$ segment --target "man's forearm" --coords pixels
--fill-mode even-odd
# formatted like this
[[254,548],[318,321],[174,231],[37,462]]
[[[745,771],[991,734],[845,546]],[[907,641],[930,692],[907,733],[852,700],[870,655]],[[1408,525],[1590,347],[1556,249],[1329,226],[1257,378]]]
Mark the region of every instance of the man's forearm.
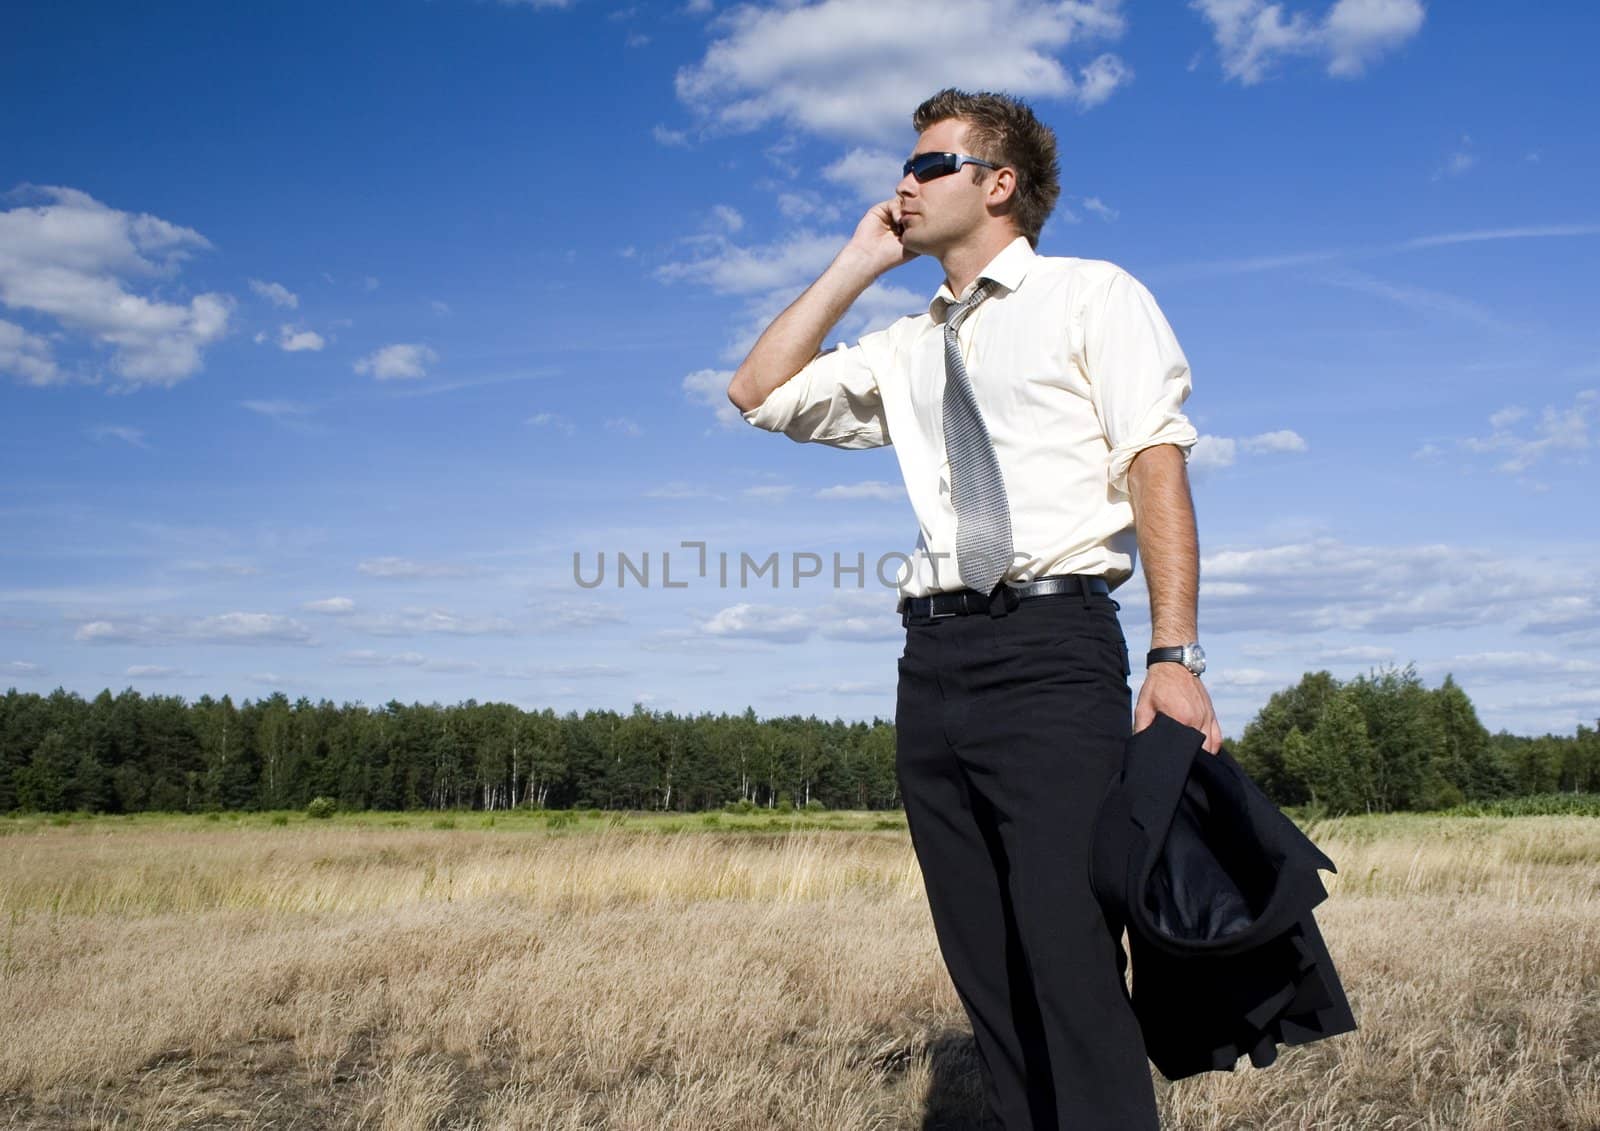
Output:
[[819,351],[824,338],[854,302],[874,281],[878,273],[863,255],[848,246],[839,253],[822,275],[769,325],[735,373],[728,390],[729,399],[744,413],[760,406],[772,391],[798,373]]
[[1175,445],[1161,443],[1137,454],[1129,472],[1130,498],[1134,512],[1137,539],[1149,593],[1152,622],[1152,648],[1183,644],[1197,639],[1197,599],[1199,575],[1199,555],[1195,516],[1183,453]]

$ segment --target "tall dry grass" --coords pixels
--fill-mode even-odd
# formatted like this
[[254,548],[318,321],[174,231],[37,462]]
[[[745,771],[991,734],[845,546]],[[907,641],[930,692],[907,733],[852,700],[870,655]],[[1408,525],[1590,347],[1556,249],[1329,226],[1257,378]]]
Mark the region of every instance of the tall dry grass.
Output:
[[[716,832],[438,830],[312,823],[241,828],[185,821],[34,827],[0,838],[0,1125],[47,1128],[387,1128],[850,1129],[984,1126],[964,1019],[937,955],[914,861],[904,832],[807,832],[764,837]],[[1452,819],[1392,817],[1325,822],[1313,834],[1342,867],[1320,917],[1362,1025],[1359,1033],[1284,1053],[1277,1066],[1159,1086],[1166,1126],[1177,1128],[1600,1128],[1600,820],[1576,818]]]

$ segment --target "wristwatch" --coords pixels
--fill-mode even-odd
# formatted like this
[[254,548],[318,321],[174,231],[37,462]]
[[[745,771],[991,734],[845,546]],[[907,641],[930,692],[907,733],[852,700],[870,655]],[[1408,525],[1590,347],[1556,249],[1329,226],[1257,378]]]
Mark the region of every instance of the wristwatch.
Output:
[[1197,640],[1180,646],[1170,646],[1152,649],[1147,654],[1147,668],[1159,662],[1179,662],[1198,678],[1206,669],[1205,652]]

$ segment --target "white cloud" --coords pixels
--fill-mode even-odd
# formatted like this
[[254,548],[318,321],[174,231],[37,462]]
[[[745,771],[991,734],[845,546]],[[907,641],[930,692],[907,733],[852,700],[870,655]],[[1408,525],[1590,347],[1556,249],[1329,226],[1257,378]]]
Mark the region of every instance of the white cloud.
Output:
[[1521,406],[1508,406],[1490,415],[1489,420],[1490,425],[1495,431],[1499,431],[1518,421],[1527,415],[1527,409]]
[[394,556],[362,560],[357,567],[359,572],[368,576],[387,578],[407,578],[461,576],[469,572],[466,568],[438,563],[423,563]]
[[154,644],[180,642],[231,644],[277,643],[308,644],[313,642],[309,628],[291,618],[265,613],[232,612],[211,616],[142,616],[114,619],[95,619],[81,624],[73,635],[78,642],[100,644]]
[[874,203],[889,199],[895,195],[895,188],[903,176],[902,169],[905,158],[885,149],[854,147],[832,164],[824,168],[822,174],[825,179],[849,188],[858,200],[865,203]]
[[[729,361],[742,359],[764,328],[829,264],[845,240],[840,236],[820,236],[804,230],[767,245],[740,246],[718,236],[702,237],[697,241],[704,250],[695,260],[668,263],[656,270],[659,281],[699,283],[721,293],[742,295],[747,299],[743,318],[736,325],[722,357]],[[844,341],[906,314],[927,309],[927,298],[880,280],[868,287],[833,330],[835,340]],[[730,426],[738,420],[737,413],[728,417],[708,393],[704,398]]]
[[313,331],[297,329],[290,324],[281,325],[278,341],[279,348],[286,352],[319,351],[325,347],[325,340],[321,335]]
[[818,490],[815,496],[820,499],[901,501],[907,498],[902,484],[879,481],[864,481],[854,484],[838,485]]
[[642,492],[644,498],[667,499],[716,498],[721,497],[709,488],[680,480],[674,480],[659,484]]
[[841,209],[823,200],[818,193],[808,190],[779,192],[776,202],[779,213],[786,219],[797,220],[815,219],[824,223],[830,223],[837,220],[842,214]]
[[355,611],[355,603],[352,599],[345,597],[335,597],[324,599],[309,601],[302,605],[303,610],[330,615],[346,615]]
[[372,375],[376,380],[415,379],[426,377],[426,366],[439,361],[439,355],[425,344],[397,343],[383,347],[354,363],[354,371],[359,375]]
[[1375,297],[1388,304],[1431,316],[1441,315],[1475,323],[1489,330],[1502,333],[1521,333],[1521,328],[1501,318],[1495,311],[1475,302],[1447,293],[1420,287],[1391,283],[1351,269],[1340,269],[1315,277],[1317,281]]
[[1503,650],[1461,654],[1417,662],[1420,670],[1442,674],[1470,673],[1510,680],[1520,680],[1541,677],[1600,674],[1600,661],[1552,653],[1547,651]]
[[1086,110],[1102,104],[1118,89],[1130,83],[1133,77],[1132,69],[1117,55],[1108,53],[1100,56],[1081,69],[1077,98],[1080,108]]
[[584,679],[609,679],[631,674],[628,670],[611,664],[599,663],[557,663],[536,665],[518,669],[505,669],[498,673],[512,678],[533,679],[552,677]]
[[373,649],[347,650],[339,654],[334,662],[346,666],[378,667],[387,666],[414,666],[419,667],[426,662],[426,656],[417,652],[391,653],[380,653]]
[[65,379],[53,357],[50,343],[44,337],[27,332],[20,326],[5,320],[0,320],[0,373],[7,373],[20,378],[26,384],[41,386],[57,383]]
[[1277,430],[1242,439],[1240,443],[1243,450],[1254,453],[1304,452],[1309,449],[1304,439],[1297,433],[1291,430]]
[[309,407],[285,400],[249,400],[240,402],[241,406],[252,412],[275,419],[281,420],[309,415],[312,411]]
[[728,398],[727,389],[733,377],[733,371],[707,368],[692,372],[683,378],[682,387],[685,393],[690,399],[713,409],[718,423],[727,428],[736,429],[748,426],[737,408]]
[[805,610],[764,607],[748,603],[740,603],[720,610],[700,625],[700,630],[711,636],[755,639],[776,642],[797,642],[810,636],[817,626],[813,615]]
[[712,207],[712,219],[716,225],[730,233],[736,233],[743,228],[745,222],[741,213],[730,205],[718,204]]
[[695,260],[667,263],[658,268],[656,274],[661,281],[671,283],[683,281],[702,284],[724,294],[755,294],[783,288],[801,288],[810,283],[830,263],[842,244],[840,237],[800,231],[772,244],[742,247],[716,236],[704,242],[710,250]]
[[171,568],[184,572],[212,574],[231,577],[258,576],[262,571],[258,567],[242,562],[210,561],[187,560],[174,562]]
[[687,133],[680,130],[674,130],[659,124],[652,129],[652,135],[656,143],[664,147],[677,148],[687,148],[689,143]]
[[628,437],[636,437],[642,434],[643,429],[637,422],[629,418],[620,417],[608,419],[604,423],[604,427],[609,430]]
[[344,666],[369,667],[412,667],[431,672],[472,672],[481,670],[482,665],[469,661],[431,659],[419,652],[383,653],[372,650],[359,649],[341,652],[334,662]]
[[396,613],[388,613],[369,616],[355,616],[344,622],[353,629],[377,636],[399,636],[429,633],[469,636],[511,634],[517,631],[516,626],[507,618],[495,616],[474,616],[462,615],[438,608],[407,607]]
[[1368,645],[1330,645],[1297,638],[1290,641],[1253,642],[1241,645],[1239,650],[1244,655],[1254,657],[1274,657],[1288,655],[1302,668],[1320,665],[1349,663],[1382,664],[1395,662],[1398,654],[1391,648]]
[[1443,166],[1435,172],[1432,179],[1436,181],[1444,177],[1460,176],[1472,168],[1477,162],[1477,157],[1473,149],[1471,136],[1463,135],[1458,146],[1447,158]]
[[8,661],[0,664],[0,674],[28,676],[42,674],[43,668],[35,663],[24,661]]
[[939,59],[937,84],[971,89],[1002,89],[1020,97],[1068,100],[1085,107],[1101,102],[1117,84],[1120,64],[1102,57],[1086,66],[1076,81],[1057,54],[1082,43],[1119,37],[1125,29],[1119,0],[1049,3],[1042,0],[993,0],[979,5],[947,0],[826,0],[811,4],[742,5],[725,13],[715,25],[720,34],[700,61],[677,72],[676,89],[680,100],[708,121],[737,132],[776,122],[828,137],[886,141],[907,135],[911,110],[931,93],[929,58]]
[[1231,466],[1235,461],[1238,445],[1234,439],[1207,434],[1202,434],[1191,449],[1187,461],[1187,469],[1192,474],[1204,473]]
[[140,429],[126,426],[110,425],[96,425],[87,430],[90,436],[97,440],[111,438],[118,439],[132,446],[148,449],[150,445],[145,441],[145,433]]
[[532,415],[525,420],[526,424],[538,427],[548,427],[556,429],[568,435],[574,434],[576,428],[569,419],[562,415],[546,411],[542,411]]
[[863,695],[867,696],[890,695],[894,694],[894,686],[882,681],[840,681],[832,683],[817,683],[811,682],[795,684],[788,689],[792,692],[809,695],[819,694]]
[[1082,199],[1082,206],[1088,211],[1098,216],[1103,220],[1107,222],[1115,221],[1119,215],[1118,211],[1105,204],[1097,197],[1087,197]]
[[252,279],[248,280],[249,288],[258,296],[268,301],[277,308],[297,309],[299,305],[299,297],[280,283]]
[[787,499],[795,489],[792,485],[780,484],[768,484],[748,487],[741,491],[742,496],[753,500],[775,502]]
[[538,605],[542,621],[569,627],[591,627],[602,624],[623,623],[626,619],[620,610],[610,605],[596,601],[567,601],[552,609],[542,602]]
[[1328,73],[1339,77],[1352,77],[1361,75],[1368,64],[1416,35],[1424,22],[1425,11],[1421,0],[1338,0],[1323,22],[1323,45],[1328,55]]
[[[191,253],[212,247],[201,234],[147,214],[133,214],[112,209],[79,190],[54,186],[25,186],[25,190],[46,202],[0,212],[0,304],[41,314],[111,350],[110,369],[130,386],[149,384],[171,386],[201,370],[203,349],[224,335],[235,300],[226,295],[206,292],[179,304],[146,297],[128,289],[132,279],[171,279]],[[24,376],[33,383],[41,383],[37,344],[25,341],[17,348],[33,360]]]
[[1366,634],[1404,634],[1420,630],[1492,626],[1499,630],[1537,634],[1565,634],[1600,624],[1600,606],[1590,595],[1600,590],[1600,574],[1587,562],[1558,563],[1498,556],[1485,550],[1441,544],[1380,546],[1348,545],[1330,537],[1305,542],[1203,553],[1201,606],[1208,631],[1228,633],[1260,630],[1287,634],[1344,630]]
[[130,665],[125,670],[125,676],[130,678],[157,679],[169,678],[184,674],[183,669],[177,667],[158,665]]
[[[1600,417],[1600,389],[1588,389],[1576,392],[1572,405],[1565,407],[1545,406],[1530,431],[1519,433],[1511,428],[1527,415],[1526,410],[1516,406],[1500,410],[1489,417],[1492,431],[1488,437],[1469,437],[1458,441],[1461,447],[1472,453],[1492,455],[1500,458],[1495,469],[1508,474],[1521,474],[1551,454],[1587,452],[1591,445],[1591,424]],[[1585,456],[1574,456],[1579,463],[1587,460]]]
[[1422,26],[1425,13],[1421,0],[1337,0],[1320,20],[1303,11],[1286,13],[1283,5],[1262,0],[1191,0],[1190,7],[1203,15],[1211,25],[1225,75],[1248,86],[1266,79],[1278,63],[1291,56],[1315,57],[1324,62],[1329,75],[1351,78],[1361,75],[1370,64],[1415,36]]

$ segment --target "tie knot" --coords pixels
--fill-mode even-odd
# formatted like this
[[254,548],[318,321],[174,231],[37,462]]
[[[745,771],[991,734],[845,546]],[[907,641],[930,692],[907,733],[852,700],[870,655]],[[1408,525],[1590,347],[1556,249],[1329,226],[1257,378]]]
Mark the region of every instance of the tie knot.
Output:
[[993,282],[984,278],[967,298],[948,309],[945,321],[946,329],[950,332],[955,332],[968,315],[992,292]]

